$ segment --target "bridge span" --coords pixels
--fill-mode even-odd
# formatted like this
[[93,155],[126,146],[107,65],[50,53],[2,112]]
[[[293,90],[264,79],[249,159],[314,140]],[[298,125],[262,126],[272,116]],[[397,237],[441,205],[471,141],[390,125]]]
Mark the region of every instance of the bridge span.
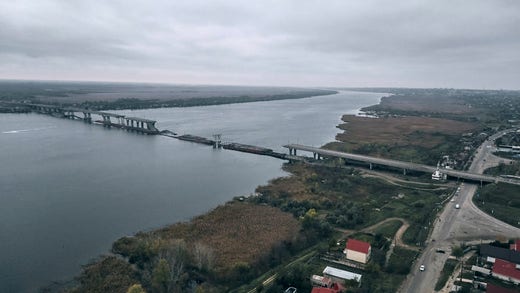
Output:
[[[113,127],[140,132],[148,134],[158,134],[159,132],[155,125],[157,121],[153,120],[135,117],[127,117],[124,115],[106,112],[73,107],[65,107],[43,104],[21,103],[16,103],[17,106],[25,107],[34,112],[65,118],[82,120],[88,123],[92,123],[95,122],[106,127]],[[92,115],[98,115],[102,119],[93,121]]]
[[[428,173],[432,173],[437,170],[437,167],[427,165],[388,159],[368,156],[330,150],[297,144],[288,144],[283,147],[290,149],[289,150],[290,155],[296,156],[298,151],[303,151],[313,153],[314,158],[318,159],[321,157],[330,157],[337,158],[359,162],[368,163],[371,169],[373,164],[391,167],[404,170],[402,171],[405,175],[407,170]],[[511,184],[520,185],[520,181],[499,177],[450,169],[442,169],[441,172],[446,174],[451,177],[484,183],[497,183],[499,182]]]

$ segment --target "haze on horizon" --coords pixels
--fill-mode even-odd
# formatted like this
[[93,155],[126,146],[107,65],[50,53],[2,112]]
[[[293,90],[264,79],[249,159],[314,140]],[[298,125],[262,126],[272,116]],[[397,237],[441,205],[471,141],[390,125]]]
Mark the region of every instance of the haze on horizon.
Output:
[[357,1],[307,1],[289,0],[275,1],[203,0],[181,1],[157,0],[150,1],[120,0],[101,1],[27,0],[12,1],[0,0],[0,79],[156,82],[163,83],[294,86],[407,87],[443,87],[489,89],[520,89],[520,0],[433,1],[417,0],[389,1],[379,0]]

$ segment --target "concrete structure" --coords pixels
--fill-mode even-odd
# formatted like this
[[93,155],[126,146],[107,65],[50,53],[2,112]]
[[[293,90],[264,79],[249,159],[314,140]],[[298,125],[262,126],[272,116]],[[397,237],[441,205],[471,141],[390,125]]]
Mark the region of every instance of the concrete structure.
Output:
[[345,281],[352,280],[354,280],[361,283],[361,279],[362,275],[343,270],[327,266],[323,271],[323,275],[326,277],[330,278],[333,282],[336,282],[341,284],[345,284]]
[[[106,127],[114,127],[149,134],[158,134],[159,132],[155,125],[157,121],[135,117],[127,117],[124,115],[112,113],[72,107],[62,107],[53,105],[21,103],[21,106],[27,107],[33,111],[44,114],[48,114],[54,116],[72,119],[79,119],[92,124],[92,115],[98,115],[103,119],[94,121]],[[83,114],[83,117],[79,116],[79,112]]]
[[346,245],[346,247],[344,251],[345,254],[347,259],[350,260],[365,264],[367,263],[370,257],[371,251],[371,246],[369,243],[361,241],[354,239],[348,239]]
[[[296,155],[297,150],[314,153],[314,156],[319,155],[323,157],[341,158],[341,159],[353,161],[370,164],[380,165],[403,170],[403,174],[406,174],[408,170],[433,174],[437,168],[433,166],[389,159],[380,158],[330,150],[297,144],[289,144],[284,146],[284,147],[289,149],[290,155]],[[511,184],[520,185],[520,181],[511,179],[469,172],[450,169],[443,169],[443,173],[450,177],[469,180],[481,183],[495,183],[499,182]]]
[[311,279],[311,283],[313,286],[324,287],[328,288],[332,287],[333,282],[332,281],[330,278],[327,278],[322,276],[316,275],[312,275]]

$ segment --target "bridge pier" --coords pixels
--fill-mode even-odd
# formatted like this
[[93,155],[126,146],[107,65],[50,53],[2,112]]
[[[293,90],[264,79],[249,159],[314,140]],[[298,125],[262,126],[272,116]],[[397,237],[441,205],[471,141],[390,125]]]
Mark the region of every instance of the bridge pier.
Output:
[[373,168],[373,164],[371,163],[369,163],[369,169],[372,170]]
[[403,175],[406,175],[407,170],[405,169],[403,169]]
[[83,117],[84,122],[88,123],[92,123],[92,119],[91,114],[90,112],[83,112],[84,118]]

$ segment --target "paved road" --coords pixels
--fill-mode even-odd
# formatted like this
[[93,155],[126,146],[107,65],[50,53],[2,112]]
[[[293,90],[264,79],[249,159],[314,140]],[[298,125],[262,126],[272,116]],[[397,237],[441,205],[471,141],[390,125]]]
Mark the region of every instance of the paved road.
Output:
[[[473,204],[472,199],[479,185],[464,183],[460,183],[459,190],[454,197],[454,201],[447,204],[434,224],[434,228],[428,240],[428,244],[423,253],[414,265],[411,273],[403,284],[400,291],[410,293],[434,292],[434,287],[444,264],[451,251],[451,247],[465,241],[476,240],[493,240],[497,237],[520,237],[520,229],[507,224],[484,213]],[[481,173],[487,168],[498,165],[499,161],[507,161],[493,155],[493,140],[505,133],[501,132],[490,137],[490,139],[482,144],[476,152],[473,162],[469,168],[471,172]],[[421,273],[418,268],[423,263],[427,269]],[[436,253],[437,249],[445,250],[446,254]],[[458,202],[460,209],[454,207]]]
[[[291,153],[297,150],[310,152],[327,157],[333,157],[374,164],[387,166],[402,169],[403,169],[406,174],[406,170],[410,170],[429,173],[433,173],[437,168],[437,167],[427,165],[394,160],[369,156],[329,150],[297,144],[290,144],[283,146],[289,149]],[[444,169],[441,171],[451,177],[483,182],[501,182],[520,185],[520,181],[488,175],[483,175],[479,173],[472,172],[471,169],[468,171],[463,171],[448,169]]]

